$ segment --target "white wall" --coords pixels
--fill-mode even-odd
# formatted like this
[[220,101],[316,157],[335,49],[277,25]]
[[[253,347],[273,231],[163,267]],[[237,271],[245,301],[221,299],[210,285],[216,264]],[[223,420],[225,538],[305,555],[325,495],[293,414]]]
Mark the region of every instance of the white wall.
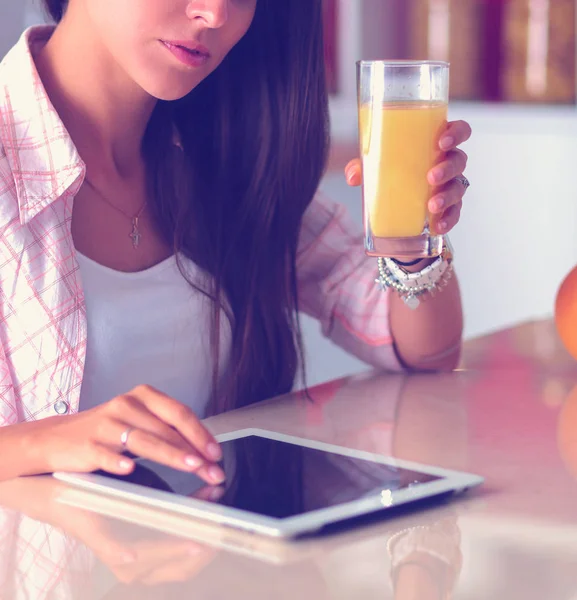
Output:
[[459,256],[458,266],[462,283],[468,336],[474,335],[530,318],[552,314],[556,292],[563,278],[577,262],[577,170],[574,163],[577,153],[577,112],[575,108],[474,107],[458,106],[452,113],[453,118],[467,118],[473,126],[474,137],[467,147],[470,158],[468,175],[472,183],[463,214],[463,218],[453,237]]
[[25,7],[24,14],[24,27],[28,27],[32,25],[45,22],[46,16],[42,7],[40,0],[25,0],[24,3]]
[[31,25],[44,22],[45,18],[41,5],[40,0],[0,0],[0,60],[16,42],[24,29]]
[[3,57],[10,48],[17,40],[22,30],[24,19],[24,4],[19,0],[0,0],[0,57]]

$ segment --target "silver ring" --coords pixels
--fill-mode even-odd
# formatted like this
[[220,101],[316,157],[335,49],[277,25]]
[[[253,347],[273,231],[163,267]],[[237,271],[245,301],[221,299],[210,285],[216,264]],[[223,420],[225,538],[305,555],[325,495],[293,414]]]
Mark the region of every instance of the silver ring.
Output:
[[471,185],[468,179],[463,175],[455,177],[455,180],[462,184],[466,191],[470,186]]
[[134,429],[134,427],[129,427],[124,431],[123,431],[120,437],[120,441],[123,448],[126,449],[130,434],[131,434]]

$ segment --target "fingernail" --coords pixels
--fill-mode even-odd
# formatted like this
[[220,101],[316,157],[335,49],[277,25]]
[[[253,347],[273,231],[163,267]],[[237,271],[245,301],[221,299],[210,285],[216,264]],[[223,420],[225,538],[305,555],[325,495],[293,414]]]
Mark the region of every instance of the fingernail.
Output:
[[132,461],[131,461],[127,459],[120,459],[118,465],[119,463],[119,467],[124,470],[128,470],[131,469],[133,465]]
[[219,500],[222,496],[222,489],[219,487],[217,487],[212,490],[211,491],[209,498],[210,500],[215,502]]
[[201,460],[199,456],[189,455],[185,457],[184,461],[187,466],[191,468],[196,469],[200,467],[203,463],[202,458]]
[[354,176],[354,172],[352,171],[348,171],[346,174],[346,179],[348,184],[351,185],[352,185]]
[[445,137],[440,141],[440,145],[441,149],[446,150],[450,148],[454,145],[454,138],[450,137]]
[[206,453],[209,458],[214,461],[220,461],[222,458],[222,452],[219,445],[214,443],[209,443],[206,448]]
[[438,182],[442,181],[442,180],[444,176],[444,171],[441,167],[432,171],[433,181]]
[[225,478],[224,472],[218,466],[212,465],[208,470],[208,474],[212,481],[218,484],[223,482]]
[[434,210],[436,211],[440,211],[444,208],[445,204],[446,203],[444,198],[437,198],[434,203]]
[[439,230],[443,231],[447,229],[448,225],[446,221],[442,221],[438,223]]

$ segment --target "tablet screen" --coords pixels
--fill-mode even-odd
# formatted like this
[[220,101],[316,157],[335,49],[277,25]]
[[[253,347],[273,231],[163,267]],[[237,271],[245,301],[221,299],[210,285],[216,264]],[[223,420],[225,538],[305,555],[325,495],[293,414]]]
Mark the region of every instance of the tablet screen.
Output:
[[216,499],[209,501],[264,516],[282,519],[299,515],[315,510],[327,508],[384,492],[399,490],[422,483],[440,480],[437,476],[306,447],[253,435],[220,443],[224,454],[222,465],[227,478],[224,484],[218,488],[211,489],[195,475],[175,470],[150,461],[138,459],[135,471],[127,476],[117,476],[101,472],[97,474],[138,484],[146,487],[204,499],[209,495]]

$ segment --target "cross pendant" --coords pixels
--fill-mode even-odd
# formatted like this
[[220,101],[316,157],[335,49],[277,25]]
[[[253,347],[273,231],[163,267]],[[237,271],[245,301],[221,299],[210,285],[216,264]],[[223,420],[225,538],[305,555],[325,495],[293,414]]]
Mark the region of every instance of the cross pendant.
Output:
[[137,249],[140,243],[140,240],[142,236],[138,228],[138,217],[134,217],[132,220],[132,231],[129,235],[132,241],[133,249]]

